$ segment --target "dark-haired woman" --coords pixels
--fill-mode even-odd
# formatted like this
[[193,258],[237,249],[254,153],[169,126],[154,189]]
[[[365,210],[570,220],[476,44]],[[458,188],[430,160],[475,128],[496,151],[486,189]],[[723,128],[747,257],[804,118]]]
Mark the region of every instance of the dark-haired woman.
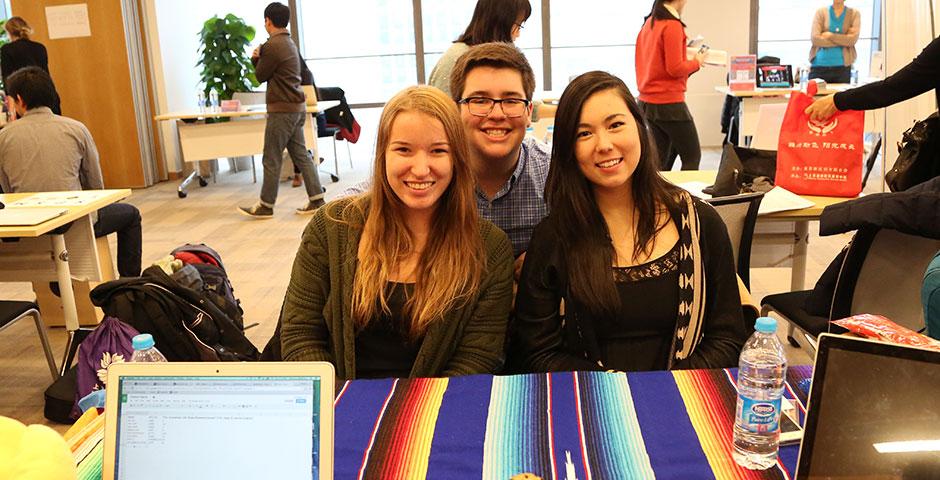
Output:
[[711,207],[665,181],[657,172],[655,152],[639,107],[622,80],[604,72],[590,72],[577,77],[563,92],[556,116],[553,154],[545,192],[551,213],[534,231],[523,268],[516,303],[516,341],[529,371],[589,370],[610,369],[625,371],[731,367],[736,364],[745,335],[731,245],[723,222]]
[[696,128],[685,101],[688,77],[700,69],[704,61],[704,53],[700,52],[691,60],[687,58],[685,26],[680,17],[687,0],[655,0],[651,11],[637,37],[635,63],[639,96],[639,104],[652,130],[660,157],[660,168],[666,171],[671,170],[678,155],[681,159],[681,170],[698,170],[701,158],[701,150]]
[[531,6],[528,0],[478,0],[470,22],[465,31],[444,53],[431,72],[428,84],[442,90],[452,97],[450,89],[450,82],[451,72],[458,58],[473,45],[492,42],[513,42],[519,37],[523,25],[531,14]]

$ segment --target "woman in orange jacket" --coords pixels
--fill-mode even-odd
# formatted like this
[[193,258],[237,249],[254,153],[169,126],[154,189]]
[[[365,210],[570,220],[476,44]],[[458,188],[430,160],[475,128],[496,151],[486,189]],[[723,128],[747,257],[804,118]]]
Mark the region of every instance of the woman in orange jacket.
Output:
[[701,150],[696,128],[685,101],[685,94],[688,77],[700,69],[704,59],[704,50],[688,60],[686,52],[687,39],[680,16],[687,0],[655,0],[651,11],[637,37],[635,62],[640,106],[651,128],[659,154],[661,170],[671,170],[677,155],[682,159],[682,170],[698,170],[701,154]]

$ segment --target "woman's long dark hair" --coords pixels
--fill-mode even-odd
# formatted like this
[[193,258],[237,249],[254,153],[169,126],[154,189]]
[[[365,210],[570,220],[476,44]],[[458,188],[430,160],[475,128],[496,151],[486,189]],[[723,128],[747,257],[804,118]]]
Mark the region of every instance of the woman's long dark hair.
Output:
[[547,200],[566,259],[570,292],[574,300],[594,316],[611,318],[619,312],[621,303],[613,279],[613,266],[614,250],[606,223],[596,203],[592,184],[581,171],[575,153],[575,143],[583,105],[592,96],[600,92],[612,90],[622,97],[636,123],[641,151],[638,164],[630,179],[637,225],[635,234],[636,242],[633,255],[637,257],[651,252],[656,234],[664,227],[662,212],[677,210],[679,189],[663,179],[658,172],[659,158],[650,132],[635,99],[621,79],[605,72],[593,71],[578,76],[567,87],[561,96],[555,118],[552,157],[545,190]]
[[464,33],[457,38],[456,42],[461,42],[471,46],[491,42],[512,42],[512,30],[518,19],[522,18],[523,23],[531,14],[531,6],[528,0],[478,0],[471,20]]
[[[665,4],[668,3],[667,0],[654,0],[650,13],[650,14],[644,17],[644,24],[649,19],[650,28],[652,28],[656,20],[677,19],[670,11],[665,8]],[[686,24],[680,20],[684,28]]]

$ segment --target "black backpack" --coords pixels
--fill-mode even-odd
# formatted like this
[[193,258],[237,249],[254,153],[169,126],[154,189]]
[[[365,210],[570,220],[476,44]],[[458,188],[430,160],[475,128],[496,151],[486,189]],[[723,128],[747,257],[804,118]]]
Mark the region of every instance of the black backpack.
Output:
[[243,333],[242,327],[204,294],[178,284],[159,267],[153,266],[146,269],[140,277],[126,278],[104,283],[93,289],[90,295],[92,302],[103,309],[105,314],[116,317],[129,324],[142,333],[150,333],[154,338],[156,346],[169,361],[251,361],[259,359],[259,352]]
[[244,328],[243,313],[240,302],[235,296],[233,287],[228,277],[220,256],[215,250],[204,244],[186,244],[173,250],[170,255],[176,257],[178,253],[187,253],[192,254],[202,259],[205,263],[197,263],[183,262],[194,267],[200,275],[203,281],[203,287],[202,292],[220,309],[233,320],[239,328]]

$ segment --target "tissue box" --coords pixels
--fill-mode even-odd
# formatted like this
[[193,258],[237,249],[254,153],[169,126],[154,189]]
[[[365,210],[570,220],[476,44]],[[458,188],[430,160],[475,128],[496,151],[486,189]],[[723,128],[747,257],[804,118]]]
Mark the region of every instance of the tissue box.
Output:
[[221,112],[235,112],[240,110],[241,104],[240,100],[221,100]]

